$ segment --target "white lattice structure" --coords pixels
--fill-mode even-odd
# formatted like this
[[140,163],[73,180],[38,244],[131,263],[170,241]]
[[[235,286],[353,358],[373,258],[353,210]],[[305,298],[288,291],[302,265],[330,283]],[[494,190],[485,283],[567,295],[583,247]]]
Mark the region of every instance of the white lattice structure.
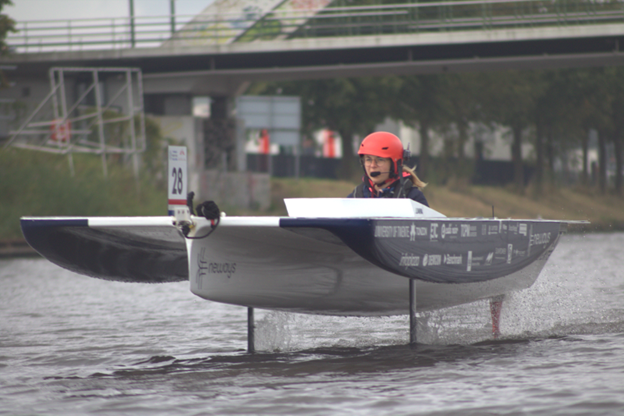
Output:
[[71,168],[73,173],[72,152],[101,154],[104,174],[107,175],[106,158],[108,154],[124,154],[132,157],[134,172],[138,175],[139,161],[137,155],[146,149],[143,97],[142,74],[139,68],[65,68],[55,67],[49,69],[50,92],[26,119],[17,130],[10,132],[10,140],[4,145],[53,153],[68,154]]

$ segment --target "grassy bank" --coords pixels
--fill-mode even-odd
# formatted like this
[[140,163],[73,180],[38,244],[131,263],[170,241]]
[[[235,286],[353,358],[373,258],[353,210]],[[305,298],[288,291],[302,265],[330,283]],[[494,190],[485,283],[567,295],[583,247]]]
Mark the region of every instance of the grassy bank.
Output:
[[[22,238],[19,222],[20,216],[109,216],[164,215],[167,208],[165,187],[157,184],[155,179],[146,175],[137,183],[129,170],[111,158],[108,167],[108,178],[104,178],[100,158],[96,156],[78,154],[74,155],[75,176],[71,177],[67,157],[16,149],[0,151],[0,240]],[[450,217],[490,217],[494,206],[496,218],[530,219],[535,218],[577,220],[589,220],[593,224],[582,228],[587,231],[624,230],[624,199],[613,196],[603,196],[589,189],[550,189],[540,198],[533,197],[529,189],[524,196],[499,187],[467,186],[459,188],[437,186],[432,184],[425,188],[424,192],[432,207]],[[344,197],[352,191],[356,184],[349,182],[303,178],[299,180],[274,178],[271,184],[271,210],[260,212],[228,208],[228,215],[287,215],[282,199],[301,197]]]
[[135,215],[164,215],[167,209],[166,192],[164,187],[158,188],[152,178],[144,177],[137,182],[130,171],[112,157],[108,165],[108,177],[104,178],[101,160],[98,156],[79,154],[73,155],[75,175],[71,176],[67,156],[15,149],[0,150],[0,239],[13,239],[22,237],[18,219],[23,216],[78,216]]
[[[601,195],[594,190],[578,188],[547,189],[538,199],[529,188],[523,196],[507,188],[482,186],[442,187],[431,184],[423,190],[432,208],[450,217],[492,217],[492,205],[497,218],[528,219],[540,218],[547,219],[588,220],[592,224],[581,229],[588,231],[603,231],[624,230],[624,198],[608,195]],[[272,179],[272,198],[273,213],[282,215],[286,212],[282,201],[283,197],[343,197],[352,191],[354,187],[353,183],[338,181],[303,179],[298,181],[291,179]]]

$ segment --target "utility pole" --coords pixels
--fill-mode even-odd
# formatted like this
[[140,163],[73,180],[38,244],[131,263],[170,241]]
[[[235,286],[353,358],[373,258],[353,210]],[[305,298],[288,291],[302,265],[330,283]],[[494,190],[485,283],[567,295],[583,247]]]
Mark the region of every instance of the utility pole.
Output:
[[135,26],[134,5],[134,0],[129,0],[130,21],[130,33],[131,47],[134,48],[135,46]]

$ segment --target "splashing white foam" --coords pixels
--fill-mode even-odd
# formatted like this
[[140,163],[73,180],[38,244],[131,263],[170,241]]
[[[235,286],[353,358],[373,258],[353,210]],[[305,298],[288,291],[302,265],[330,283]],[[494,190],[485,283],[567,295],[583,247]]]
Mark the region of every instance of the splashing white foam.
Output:
[[[605,243],[601,235],[588,237],[572,236],[562,241],[534,285],[529,289],[508,294],[504,300],[500,324],[501,338],[512,339],[557,336],[575,333],[588,333],[624,330],[624,290],[621,296],[614,296],[613,289],[622,287],[619,254],[610,252],[614,246],[621,246],[624,234],[609,238],[618,240]],[[257,326],[257,349],[272,351],[298,350],[312,348],[335,347],[360,347],[404,344],[408,342],[409,320],[407,316],[372,318],[336,317],[280,313],[269,313]],[[418,314],[418,342],[425,344],[467,344],[492,339],[492,326],[488,300],[484,300],[470,304]]]
[[272,311],[265,314],[263,318],[255,323],[255,346],[258,351],[286,351],[291,350],[291,346],[292,332],[290,326],[295,314],[275,311]]

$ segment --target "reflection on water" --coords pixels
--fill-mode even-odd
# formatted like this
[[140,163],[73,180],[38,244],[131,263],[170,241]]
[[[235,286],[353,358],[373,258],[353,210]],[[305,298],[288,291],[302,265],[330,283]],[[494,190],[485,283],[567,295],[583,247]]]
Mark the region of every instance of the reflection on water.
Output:
[[372,318],[324,317],[257,311],[257,355],[246,354],[246,309],[207,302],[191,295],[186,283],[147,285],[109,282],[76,275],[37,258],[0,261],[0,414],[246,414],[526,414],[624,414],[624,278],[622,254],[624,234],[566,235],[532,289],[508,295],[503,310],[500,341],[490,340],[491,324],[486,301],[419,315],[418,347],[408,347],[408,317]]

